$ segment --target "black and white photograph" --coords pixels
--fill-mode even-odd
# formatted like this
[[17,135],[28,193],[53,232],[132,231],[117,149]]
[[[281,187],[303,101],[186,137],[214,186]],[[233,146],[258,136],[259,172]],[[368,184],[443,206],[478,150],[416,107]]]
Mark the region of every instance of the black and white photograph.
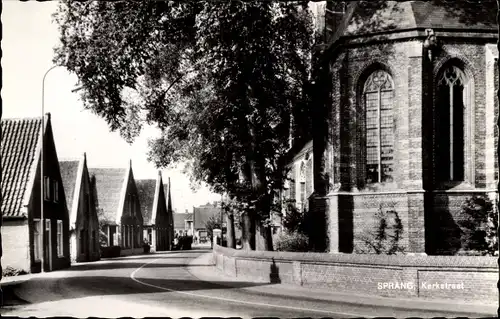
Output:
[[483,318],[500,316],[499,241],[499,58],[500,0],[359,1],[169,0],[73,0],[31,1],[1,0],[1,150],[0,315],[8,317],[140,318],[149,317],[188,318],[289,318],[460,317]]

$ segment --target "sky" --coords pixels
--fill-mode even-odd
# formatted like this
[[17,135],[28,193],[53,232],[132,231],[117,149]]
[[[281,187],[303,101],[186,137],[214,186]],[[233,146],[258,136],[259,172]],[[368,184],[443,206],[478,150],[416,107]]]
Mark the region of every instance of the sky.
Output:
[[[3,37],[1,42],[2,52],[2,118],[37,117],[42,116],[42,80],[45,73],[52,65],[53,49],[59,42],[58,26],[52,22],[52,15],[56,10],[58,2],[54,1],[47,2],[4,0],[1,17]],[[77,86],[77,77],[71,74],[62,67],[56,67],[47,74],[45,81],[45,102],[44,113],[50,111],[56,147],[59,159],[72,158],[79,158],[86,152],[88,167],[127,167],[131,159],[135,179],[156,179],[159,170],[152,164],[147,161],[147,139],[155,135],[157,131],[153,128],[146,128],[138,139],[131,145],[125,142],[117,132],[110,132],[106,123],[103,119],[84,109],[78,92],[72,92]],[[219,200],[221,195],[211,193],[207,187],[201,187],[195,192],[191,190],[188,176],[184,175],[179,168],[161,170],[164,183],[170,176],[172,187],[171,193],[173,207],[176,212],[192,211],[192,207]]]

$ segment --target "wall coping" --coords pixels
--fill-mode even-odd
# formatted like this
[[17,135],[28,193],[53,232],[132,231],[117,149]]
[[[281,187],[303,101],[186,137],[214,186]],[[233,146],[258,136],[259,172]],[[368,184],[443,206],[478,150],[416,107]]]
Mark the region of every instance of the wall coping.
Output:
[[491,269],[497,271],[498,267],[498,257],[482,256],[437,256],[415,255],[372,255],[332,253],[319,253],[309,252],[305,253],[289,252],[261,251],[252,251],[238,250],[214,245],[214,252],[225,256],[246,259],[259,259],[292,262],[294,261],[312,263],[339,264],[337,263],[357,265],[383,266],[398,267],[425,268],[441,268],[443,267],[457,269],[476,268]]

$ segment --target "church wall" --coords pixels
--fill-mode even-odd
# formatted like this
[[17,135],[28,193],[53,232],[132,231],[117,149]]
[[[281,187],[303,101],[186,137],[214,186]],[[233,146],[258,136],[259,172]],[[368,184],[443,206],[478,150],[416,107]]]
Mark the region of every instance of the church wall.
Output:
[[[328,196],[330,251],[352,252],[361,249],[360,237],[368,232],[373,231],[375,214],[381,207],[385,210],[393,205],[403,225],[403,234],[399,244],[407,251],[422,252],[424,248],[424,216],[422,188],[422,123],[417,119],[422,118],[422,45],[414,41],[386,44],[375,44],[347,49],[331,65],[333,83],[331,125],[331,147],[326,151],[334,154],[325,154],[332,176],[330,181],[331,189]],[[375,65],[380,65],[391,74],[394,85],[394,108],[395,136],[394,151],[395,156],[394,175],[394,183],[380,184],[365,185],[364,149],[360,146],[365,144],[361,127],[364,121],[364,115],[360,97],[360,87]],[[341,235],[337,238],[334,229],[340,229]],[[415,195],[406,191],[416,191]],[[347,125],[334,125],[340,123]]]
[[[418,40],[375,44],[345,48],[331,64],[333,86],[329,144],[324,155],[327,164],[326,169],[330,179],[330,192],[326,198],[317,198],[318,204],[310,206],[328,210],[329,251],[354,252],[360,244],[359,235],[371,229],[375,214],[381,205],[389,205],[395,202],[399,216],[403,222],[404,229],[401,244],[407,252],[421,252],[449,254],[454,252],[453,245],[457,246],[456,223],[461,219],[460,208],[465,199],[475,192],[483,194],[487,189],[496,188],[494,151],[490,150],[492,143],[497,139],[491,112],[495,108],[495,122],[498,111],[497,101],[493,106],[488,102],[492,95],[488,90],[498,82],[491,61],[488,67],[484,44],[450,42],[444,38],[439,54],[434,53],[432,65],[426,64],[429,58]],[[432,108],[435,103],[433,91],[433,78],[440,67],[451,57],[459,58],[473,76],[474,86],[472,94],[473,106],[471,150],[466,162],[475,164],[472,169],[472,185],[466,191],[452,190],[436,190],[433,174],[432,143]],[[393,76],[395,94],[394,99],[394,183],[365,185],[365,173],[364,134],[363,130],[364,114],[360,100],[360,86],[373,65],[380,65]]]

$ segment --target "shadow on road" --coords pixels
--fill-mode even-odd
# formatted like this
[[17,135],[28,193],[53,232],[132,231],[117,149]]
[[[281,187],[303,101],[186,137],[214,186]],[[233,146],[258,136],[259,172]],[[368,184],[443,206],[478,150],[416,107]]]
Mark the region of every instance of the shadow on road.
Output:
[[[85,271],[95,271],[115,269],[136,269],[145,265],[145,262],[137,261],[138,262],[132,261],[128,262],[124,261],[118,261],[114,262],[102,263],[97,263],[93,264],[91,263],[79,265],[79,264],[72,265],[72,267],[64,271],[76,272]],[[179,263],[172,263],[171,261],[167,261],[163,262],[159,261],[158,262],[147,264],[147,268],[183,268],[188,266],[192,267],[203,266],[207,266],[209,265],[191,264],[187,263],[189,262]]]
[[[203,249],[192,249],[194,250],[176,251],[169,251],[155,252],[147,254],[134,255],[126,256],[111,258],[102,258],[101,260],[105,261],[108,260],[120,260],[141,259],[154,259],[164,257],[176,256],[177,257],[182,254],[182,255],[187,254],[187,255],[207,253],[212,251],[211,250]],[[195,256],[187,256],[184,258],[195,258]]]
[[234,289],[267,285],[267,283],[237,282],[221,281],[209,282],[201,281],[195,278],[191,279],[169,279],[143,278],[137,275],[137,279],[144,284],[139,283],[126,276],[79,276],[75,277],[55,278],[35,278],[19,286],[14,289],[12,300],[26,300],[30,303],[38,303],[50,301],[55,301],[87,297],[92,296],[125,295],[143,294],[166,293],[185,292],[203,290],[226,289]]

